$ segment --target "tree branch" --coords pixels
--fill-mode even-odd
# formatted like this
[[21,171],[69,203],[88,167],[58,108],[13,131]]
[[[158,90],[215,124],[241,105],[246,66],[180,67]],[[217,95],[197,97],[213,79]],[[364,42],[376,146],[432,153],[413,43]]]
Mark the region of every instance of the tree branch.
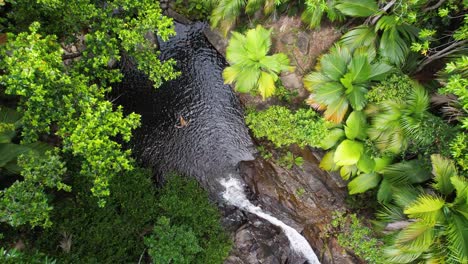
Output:
[[453,43],[447,47],[437,52],[423,60],[416,71],[417,72],[421,71],[424,67],[435,60],[442,58],[453,53],[457,51],[459,51],[458,47],[462,46],[468,42],[468,40],[462,40],[464,41],[459,41]]
[[374,25],[383,14],[384,13],[386,13],[396,2],[396,0],[393,0],[389,2],[379,11],[381,11],[380,14],[374,17],[371,22],[371,25]]
[[439,0],[439,2],[432,6],[426,8],[421,11],[426,12],[436,9],[442,5],[446,0]]

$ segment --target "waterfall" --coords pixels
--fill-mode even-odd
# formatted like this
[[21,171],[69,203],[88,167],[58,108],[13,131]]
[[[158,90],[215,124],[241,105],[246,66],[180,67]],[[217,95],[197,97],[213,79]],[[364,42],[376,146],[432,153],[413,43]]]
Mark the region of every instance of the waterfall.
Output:
[[231,177],[227,180],[223,179],[219,182],[227,189],[222,193],[223,198],[231,204],[241,209],[256,215],[268,221],[272,224],[281,228],[289,240],[292,250],[303,255],[310,264],[320,264],[320,263],[316,255],[305,238],[293,228],[287,225],[278,219],[262,211],[260,207],[254,205],[247,199],[240,181]]

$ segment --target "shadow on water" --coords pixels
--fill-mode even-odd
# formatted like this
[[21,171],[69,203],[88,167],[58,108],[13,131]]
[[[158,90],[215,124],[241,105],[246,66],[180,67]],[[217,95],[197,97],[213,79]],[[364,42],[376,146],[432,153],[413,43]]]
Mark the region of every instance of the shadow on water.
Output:
[[196,177],[202,185],[209,189],[211,194],[219,194],[223,189],[219,184],[220,178],[235,170],[240,161],[253,159],[252,150],[253,144],[244,123],[243,116],[239,101],[231,88],[223,83],[222,71],[226,65],[224,58],[212,47],[203,34],[204,23],[198,23],[188,26],[176,23],[177,35],[166,42],[160,42],[161,59],[174,58],[177,62],[177,69],[183,74],[175,80],[167,82],[156,90],[145,76],[135,71],[127,73],[117,92],[120,96],[116,103],[122,104],[127,111],[139,113],[142,117],[142,126],[134,133],[132,147],[139,161],[154,168],[157,173],[162,174],[173,170]]

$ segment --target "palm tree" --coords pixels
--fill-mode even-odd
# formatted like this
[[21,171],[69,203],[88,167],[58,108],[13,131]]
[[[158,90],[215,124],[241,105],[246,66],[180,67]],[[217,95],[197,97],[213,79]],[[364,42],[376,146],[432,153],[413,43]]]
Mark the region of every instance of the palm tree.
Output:
[[468,263],[468,180],[466,176],[459,175],[452,161],[436,154],[431,156],[432,166],[432,172],[434,179],[432,186],[433,190],[422,191],[418,196],[406,200],[406,204],[400,204],[406,219],[396,210],[389,210],[382,214],[387,220],[398,221],[406,221],[406,226],[395,234],[392,245],[386,248],[385,253],[389,263],[412,263],[418,260],[428,263]]
[[226,57],[231,66],[227,67],[223,73],[225,83],[230,84],[235,83],[235,89],[240,92],[246,92],[257,91],[261,94],[263,99],[272,96],[275,92],[276,87],[275,83],[278,79],[278,73],[285,71],[294,71],[293,67],[289,66],[289,59],[284,53],[278,53],[271,56],[267,55],[271,46],[271,42],[270,38],[271,30],[268,30],[259,25],[255,29],[251,29],[244,35],[233,31],[233,33],[226,51]]
[[422,125],[429,116],[428,110],[429,102],[429,96],[423,87],[419,85],[415,85],[414,89],[406,100],[387,100],[380,103],[376,106],[370,106],[367,110],[368,114],[372,117],[372,125],[367,131],[370,139],[374,141],[378,149],[383,152],[390,152],[394,154],[398,154],[406,150],[410,142],[411,138],[416,145],[426,145],[431,144],[430,139],[421,128],[425,126]]
[[325,110],[324,115],[326,119],[338,123],[342,121],[348,111],[350,105],[355,110],[362,110],[367,103],[365,95],[367,93],[369,84],[373,81],[382,80],[386,75],[392,71],[392,67],[384,63],[378,62],[374,62],[375,54],[368,53],[367,50],[357,49],[353,51],[341,46],[335,45],[330,52],[322,57],[316,71],[309,74],[304,78],[304,86],[312,93],[306,102],[317,110]]

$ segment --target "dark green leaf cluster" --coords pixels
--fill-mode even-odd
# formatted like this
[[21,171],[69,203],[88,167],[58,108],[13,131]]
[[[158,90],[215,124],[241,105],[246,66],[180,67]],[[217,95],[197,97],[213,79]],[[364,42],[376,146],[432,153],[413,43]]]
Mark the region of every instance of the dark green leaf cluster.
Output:
[[211,13],[213,9],[215,4],[215,0],[175,0],[175,10],[179,13],[186,16],[191,19],[200,20],[208,20]]
[[[204,190],[199,187],[197,182],[177,175],[169,175],[166,183],[159,194],[159,201],[160,215],[168,218],[174,230],[182,229],[186,232],[195,235],[199,249],[194,246],[190,249],[192,253],[196,251],[198,252],[191,263],[198,263],[215,264],[222,263],[227,256],[231,248],[231,243],[227,235],[224,231],[220,224],[220,214],[216,207],[209,202],[207,194]],[[159,262],[155,261],[154,263],[167,263],[165,262]]]
[[286,146],[293,144],[297,144],[302,147],[307,146],[318,147],[327,133],[327,122],[314,111],[310,109],[300,109],[294,112],[285,107],[277,106],[273,106],[263,111],[253,111],[248,113],[246,117],[246,123],[257,138],[265,138],[273,142],[277,147]]
[[413,87],[418,85],[410,77],[406,75],[397,74],[393,74],[380,82],[372,86],[368,93],[366,95],[368,102],[376,104],[388,100],[403,100],[408,97],[413,89]]

